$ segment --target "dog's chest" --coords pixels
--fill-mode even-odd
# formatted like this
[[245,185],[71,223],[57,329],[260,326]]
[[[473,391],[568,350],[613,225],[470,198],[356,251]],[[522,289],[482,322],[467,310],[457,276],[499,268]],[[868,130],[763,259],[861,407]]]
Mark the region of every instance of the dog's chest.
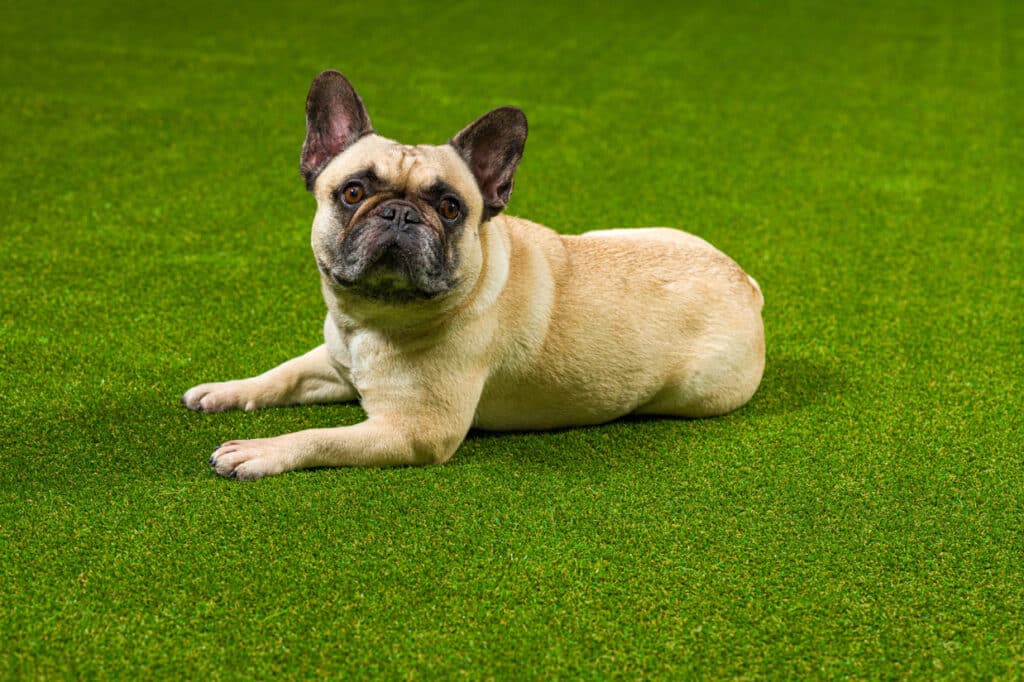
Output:
[[389,364],[388,358],[394,355],[389,344],[378,335],[368,331],[359,330],[345,335],[344,344],[350,380],[358,390],[380,374],[382,369]]
[[344,359],[349,380],[363,399],[371,395],[391,401],[412,398],[417,392],[418,387],[436,379],[430,376],[431,363],[416,362],[419,354],[385,335],[372,330],[359,330],[343,334],[341,355]]

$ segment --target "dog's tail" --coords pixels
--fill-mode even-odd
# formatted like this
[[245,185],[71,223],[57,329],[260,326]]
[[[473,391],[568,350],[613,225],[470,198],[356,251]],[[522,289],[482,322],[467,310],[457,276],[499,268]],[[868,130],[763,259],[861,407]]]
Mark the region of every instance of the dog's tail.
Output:
[[759,309],[763,309],[764,303],[764,297],[760,287],[756,280],[747,274],[747,278],[752,286],[756,294],[757,298],[759,302]]

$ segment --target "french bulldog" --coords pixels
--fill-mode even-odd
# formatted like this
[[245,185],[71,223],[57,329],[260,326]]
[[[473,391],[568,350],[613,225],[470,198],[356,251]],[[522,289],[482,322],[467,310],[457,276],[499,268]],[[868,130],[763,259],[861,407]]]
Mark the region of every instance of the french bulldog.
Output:
[[368,418],[359,424],[222,443],[208,461],[217,474],[245,481],[310,467],[419,465],[447,462],[471,430],[538,430],[597,424],[630,414],[700,418],[726,414],[744,405],[758,388],[764,367],[763,298],[758,284],[731,259],[699,237],[671,228],[609,229],[567,237],[538,224],[503,214],[527,137],[527,119],[520,109],[508,105],[486,113],[442,145],[406,145],[378,135],[354,86],[338,71],[325,71],[313,80],[306,102],[306,136],[301,153],[300,171],[317,203],[311,242],[327,308],[323,345],[252,378],[194,386],[181,399],[189,409],[205,412],[359,400]]

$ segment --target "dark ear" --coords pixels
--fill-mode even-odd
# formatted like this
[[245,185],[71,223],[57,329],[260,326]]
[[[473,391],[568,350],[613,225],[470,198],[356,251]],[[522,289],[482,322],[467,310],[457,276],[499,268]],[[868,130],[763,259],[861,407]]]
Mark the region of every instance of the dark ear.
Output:
[[527,135],[527,122],[525,114],[516,107],[506,106],[494,110],[482,116],[458,133],[450,142],[467,164],[476,180],[485,201],[483,222],[499,213],[506,206],[512,191],[514,174],[522,156]]
[[306,119],[307,131],[301,154],[300,170],[305,180],[307,189],[311,191],[316,178],[329,161],[363,136],[374,131],[368,114],[361,99],[347,79],[340,72],[329,70],[319,74],[311,84],[306,103]]

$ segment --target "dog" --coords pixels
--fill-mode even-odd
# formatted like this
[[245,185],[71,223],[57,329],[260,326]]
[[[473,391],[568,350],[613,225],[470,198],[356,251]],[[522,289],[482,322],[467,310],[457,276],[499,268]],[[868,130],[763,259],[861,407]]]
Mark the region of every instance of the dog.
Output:
[[761,289],[734,261],[699,237],[671,228],[610,229],[565,237],[546,227],[504,214],[527,137],[527,119],[520,109],[506,105],[486,113],[441,146],[405,145],[377,134],[360,97],[342,73],[326,70],[313,80],[306,102],[306,133],[299,169],[317,203],[311,241],[327,308],[323,345],[252,378],[194,386],[181,397],[185,407],[203,412],[360,400],[368,418],[355,425],[301,431],[270,438],[227,441],[214,451],[209,464],[220,475],[245,481],[310,467],[422,465],[447,462],[471,430],[539,430],[598,424],[629,414],[703,418],[730,413],[749,401],[762,379],[765,351]]

